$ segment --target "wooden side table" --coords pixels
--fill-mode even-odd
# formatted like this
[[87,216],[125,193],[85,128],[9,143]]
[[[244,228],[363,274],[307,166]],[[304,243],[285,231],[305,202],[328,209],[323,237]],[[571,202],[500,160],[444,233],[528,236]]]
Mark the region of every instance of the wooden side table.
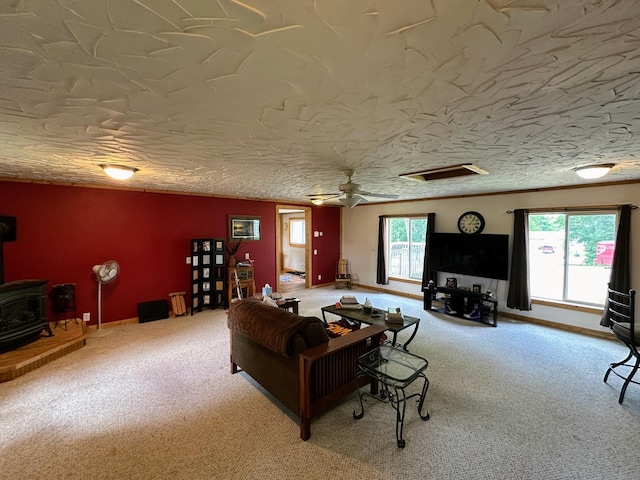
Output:
[[287,310],[291,309],[291,310],[294,314],[298,314],[299,310],[298,306],[300,302],[301,301],[297,298],[288,298],[276,301],[277,304],[279,308]]
[[237,298],[237,292],[236,275],[241,289],[243,293],[243,298],[247,298],[256,295],[256,290],[254,274],[254,267],[227,267],[227,271],[228,305],[231,305],[234,298]]

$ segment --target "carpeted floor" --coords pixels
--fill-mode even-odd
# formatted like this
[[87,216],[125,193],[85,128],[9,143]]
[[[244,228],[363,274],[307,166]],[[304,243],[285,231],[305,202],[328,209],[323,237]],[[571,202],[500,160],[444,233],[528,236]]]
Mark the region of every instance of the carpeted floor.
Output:
[[[624,479],[635,478],[640,426],[640,386],[630,385],[624,405],[616,403],[621,381],[614,377],[607,385],[601,381],[608,364],[626,355],[619,343],[502,319],[497,328],[422,311],[420,301],[353,289],[360,302],[367,297],[378,307],[401,306],[405,313],[422,318],[419,332],[409,350],[430,360],[427,374],[431,382],[426,404],[432,419],[420,421],[414,405],[408,406],[404,449],[396,448],[394,428],[395,414],[390,406],[366,400],[364,418],[356,422],[351,415],[358,402],[354,395],[313,422],[310,441],[300,441],[298,425],[245,374],[229,374],[227,315],[221,310],[207,311],[191,316],[113,328],[110,336],[90,339],[87,347],[10,382],[0,383],[0,473],[6,479],[343,479]],[[333,303],[341,294],[330,287],[299,292],[301,315],[320,315],[319,307]]]

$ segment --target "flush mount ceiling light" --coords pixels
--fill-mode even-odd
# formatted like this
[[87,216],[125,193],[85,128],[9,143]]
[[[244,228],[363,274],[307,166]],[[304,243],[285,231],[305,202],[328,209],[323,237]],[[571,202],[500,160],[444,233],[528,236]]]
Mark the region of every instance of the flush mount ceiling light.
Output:
[[98,166],[100,166],[106,174],[112,178],[120,180],[125,180],[131,178],[138,169],[137,168],[120,165],[108,164],[102,164]]
[[608,173],[616,164],[609,163],[607,164],[597,164],[574,168],[575,173],[582,178],[587,179],[596,179],[602,177]]

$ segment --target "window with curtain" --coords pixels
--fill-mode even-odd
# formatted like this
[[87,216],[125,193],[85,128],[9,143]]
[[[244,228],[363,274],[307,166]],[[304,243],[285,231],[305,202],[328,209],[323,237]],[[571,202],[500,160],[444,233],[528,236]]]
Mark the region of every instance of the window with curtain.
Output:
[[386,219],[388,223],[387,251],[387,270],[389,278],[401,278],[413,280],[422,280],[424,266],[425,244],[427,225],[427,216],[423,217],[392,217]]
[[577,211],[564,213],[552,212],[543,212],[529,213],[528,217],[529,237],[529,270],[530,290],[532,298],[555,300],[595,306],[603,306],[606,300],[607,286],[610,278],[616,234],[617,211]]

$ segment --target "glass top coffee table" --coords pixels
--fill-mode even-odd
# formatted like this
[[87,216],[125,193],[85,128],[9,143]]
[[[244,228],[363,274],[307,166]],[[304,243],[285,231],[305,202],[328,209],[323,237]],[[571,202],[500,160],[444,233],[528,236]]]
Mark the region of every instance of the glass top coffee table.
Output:
[[[406,315],[403,315],[403,323],[390,323],[385,321],[385,317],[386,311],[373,307],[370,313],[365,313],[362,308],[358,309],[353,309],[337,308],[334,304],[321,308],[323,319],[326,325],[327,321],[325,313],[330,313],[338,316],[343,317],[356,323],[359,329],[361,323],[369,325],[381,325],[394,334],[390,345],[403,347],[404,351],[416,335],[420,321],[419,318]],[[407,341],[403,344],[397,344],[397,333],[411,326],[413,326],[413,331]]]

